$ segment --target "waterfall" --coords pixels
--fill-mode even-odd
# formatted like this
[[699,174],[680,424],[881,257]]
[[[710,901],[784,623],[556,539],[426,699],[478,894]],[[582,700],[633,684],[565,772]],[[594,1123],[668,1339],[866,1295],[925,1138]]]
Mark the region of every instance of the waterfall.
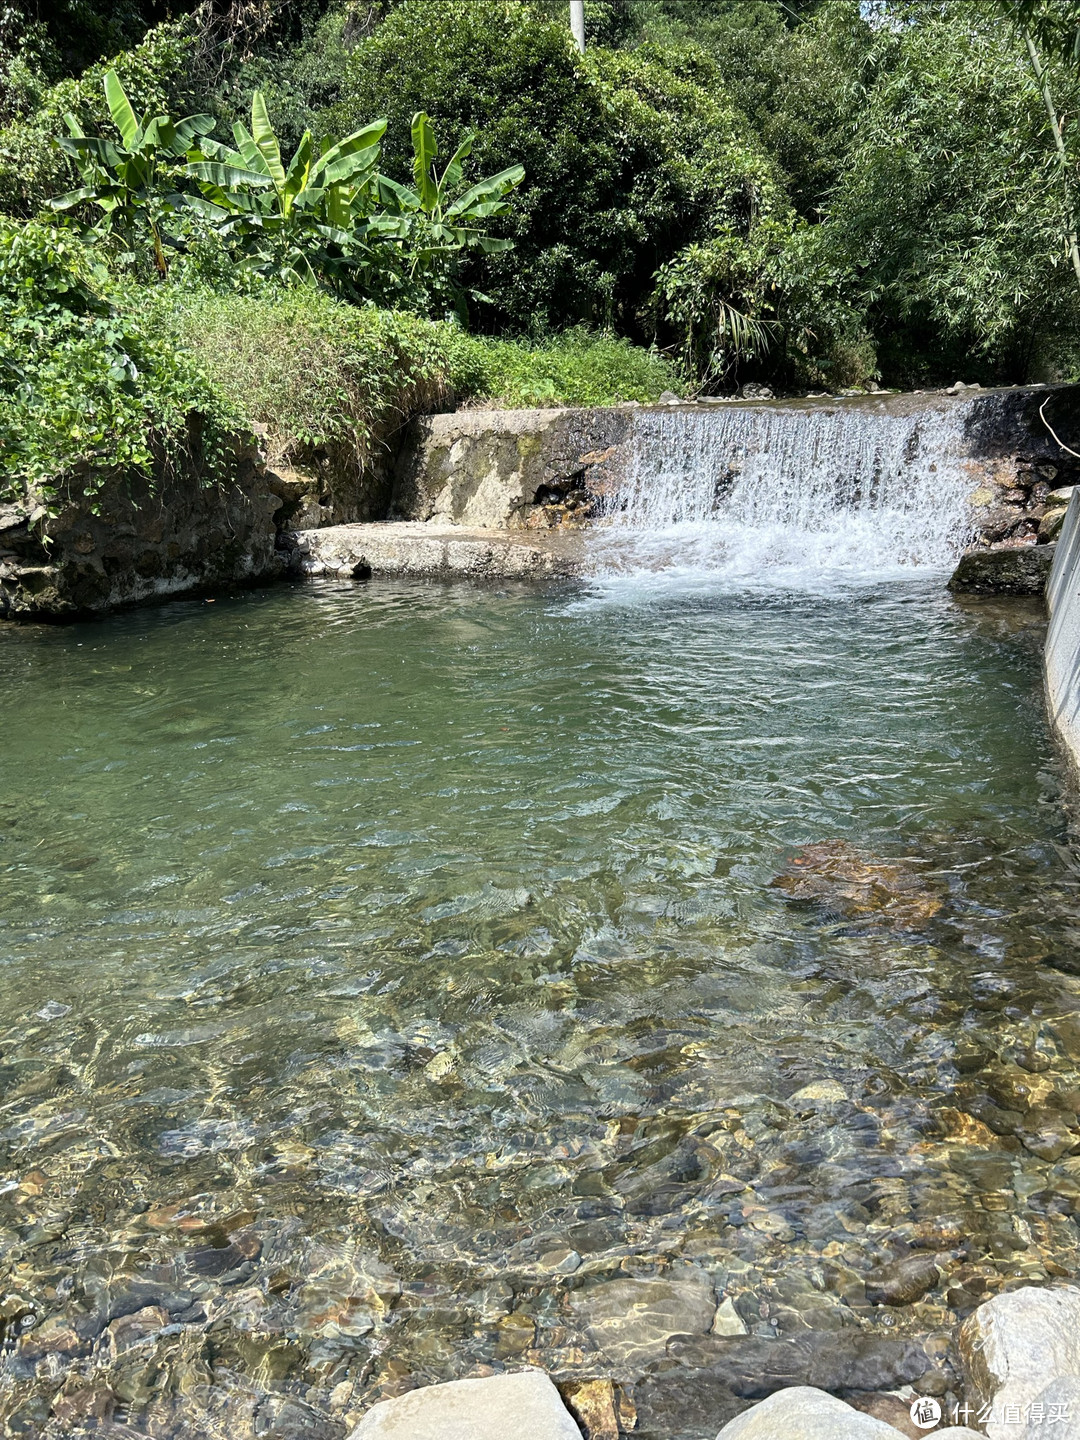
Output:
[[635,416],[631,458],[624,480],[608,497],[592,543],[593,570],[598,576],[625,574],[720,576],[743,582],[836,576],[874,575],[914,566],[944,567],[954,562],[970,531],[966,499],[972,485],[963,465],[964,406],[888,409],[880,401],[821,404],[805,403],[642,410]]

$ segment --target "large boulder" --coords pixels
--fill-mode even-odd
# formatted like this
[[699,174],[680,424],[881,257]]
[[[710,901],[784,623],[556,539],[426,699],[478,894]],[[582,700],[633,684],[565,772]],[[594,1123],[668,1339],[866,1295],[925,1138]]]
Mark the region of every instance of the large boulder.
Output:
[[353,1432],[349,1440],[509,1440],[582,1440],[580,1430],[567,1411],[554,1384],[543,1371],[532,1369],[514,1373],[444,1383],[415,1390],[372,1406]]
[[[811,1387],[799,1386],[781,1390],[735,1418],[720,1431],[717,1440],[901,1440],[902,1432],[885,1422],[855,1409],[826,1392]],[[950,1427],[933,1431],[936,1440],[981,1440],[974,1431],[963,1427]]]
[[970,549],[961,558],[948,584],[948,588],[955,593],[1019,596],[1023,595],[1040,596],[1044,593],[1052,564],[1055,548],[1052,543],[1020,546],[996,546]]
[[[980,1409],[990,1406],[990,1418],[984,1423],[989,1440],[1017,1440],[1031,1417],[1031,1405],[1046,1404],[1044,1393],[1051,1384],[1073,1380],[1080,1389],[1080,1287],[1058,1286],[1048,1288],[1026,1287],[996,1296],[976,1309],[960,1327],[957,1344],[967,1380],[970,1402]],[[1064,1439],[1063,1422],[1055,1425],[1052,1433]]]

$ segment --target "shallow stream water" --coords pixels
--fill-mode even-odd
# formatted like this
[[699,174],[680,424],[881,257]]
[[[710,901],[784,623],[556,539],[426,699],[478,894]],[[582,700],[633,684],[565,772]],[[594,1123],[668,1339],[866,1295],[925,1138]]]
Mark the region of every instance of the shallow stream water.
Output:
[[[562,1377],[614,1375],[640,1435],[711,1436],[745,1398],[709,1325],[765,1340],[846,1332],[915,1338],[939,1394],[954,1386],[945,1340],[956,1319],[1003,1284],[1078,1272],[1080,903],[1039,685],[1041,616],[1023,603],[959,605],[935,572],[810,592],[594,585],[479,589],[429,581],[277,589],[148,609],[91,625],[0,632],[4,736],[0,759],[0,1251],[6,1347],[0,1397],[6,1433],[340,1438],[371,1401],[417,1384],[533,1362]],[[911,1304],[869,1304],[864,1280],[886,1261],[931,1255],[941,1279]],[[661,1320],[629,1334],[625,1282],[651,1281]],[[921,1378],[910,1356],[870,1385],[874,1390]]]

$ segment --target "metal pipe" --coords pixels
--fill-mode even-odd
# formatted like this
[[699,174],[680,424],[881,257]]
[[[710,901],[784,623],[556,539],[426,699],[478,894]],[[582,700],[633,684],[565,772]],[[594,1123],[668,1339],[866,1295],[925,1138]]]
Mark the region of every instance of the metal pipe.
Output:
[[572,35],[580,53],[585,54],[585,33],[584,0],[570,0],[570,20]]

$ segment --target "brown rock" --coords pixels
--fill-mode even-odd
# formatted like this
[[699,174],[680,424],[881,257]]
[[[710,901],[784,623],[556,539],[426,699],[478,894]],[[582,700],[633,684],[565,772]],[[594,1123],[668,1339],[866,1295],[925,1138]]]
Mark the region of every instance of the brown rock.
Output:
[[854,1397],[848,1402],[853,1408],[888,1424],[909,1440],[918,1440],[927,1432],[915,1426],[910,1414],[910,1404],[903,1401],[897,1396],[889,1393],[873,1393]]
[[569,1382],[559,1388],[564,1401],[581,1428],[585,1440],[619,1440],[619,1427],[615,1401],[615,1390],[612,1381],[604,1379],[595,1379],[579,1382]]
[[148,1306],[131,1315],[123,1316],[113,1321],[107,1328],[103,1341],[109,1354],[110,1362],[169,1324],[169,1314],[160,1306]]
[[938,1283],[940,1276],[939,1269],[933,1260],[926,1256],[916,1255],[879,1267],[865,1276],[866,1299],[872,1304],[896,1306],[913,1303],[920,1299]]
[[836,839],[808,845],[791,857],[787,869],[771,881],[772,887],[782,891],[793,900],[817,902],[825,909],[853,919],[870,918],[886,921],[895,930],[911,929],[939,913],[943,903],[941,894],[913,869],[898,861],[887,861],[864,856],[844,840]]

